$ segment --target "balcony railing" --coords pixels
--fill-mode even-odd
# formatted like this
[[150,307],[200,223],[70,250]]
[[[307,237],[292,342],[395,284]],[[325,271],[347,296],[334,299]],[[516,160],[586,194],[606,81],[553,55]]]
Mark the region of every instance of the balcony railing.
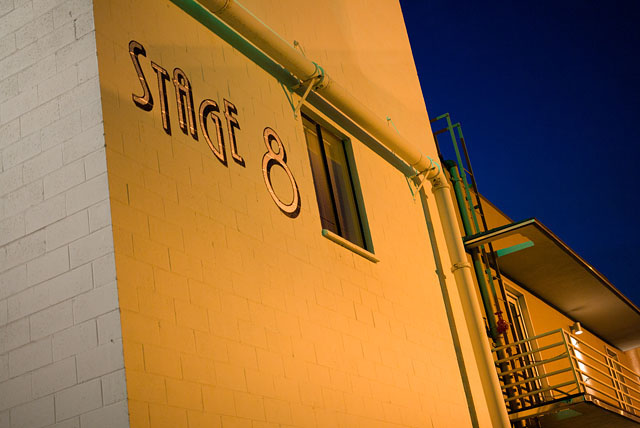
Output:
[[588,395],[608,405],[634,416],[640,416],[640,375],[618,361],[616,357],[600,351],[569,332],[559,329],[493,349],[504,398],[510,415],[556,402],[566,401],[581,395]]

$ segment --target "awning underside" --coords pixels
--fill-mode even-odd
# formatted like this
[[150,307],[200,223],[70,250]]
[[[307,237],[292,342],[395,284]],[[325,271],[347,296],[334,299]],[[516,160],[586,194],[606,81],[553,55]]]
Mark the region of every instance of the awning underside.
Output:
[[503,274],[559,310],[573,320],[580,321],[585,328],[621,350],[627,350],[640,346],[640,310],[619,291],[601,274],[574,252],[547,228],[535,219],[530,219],[514,223],[466,238],[464,246],[468,249],[491,242],[500,255],[498,261],[500,269]]

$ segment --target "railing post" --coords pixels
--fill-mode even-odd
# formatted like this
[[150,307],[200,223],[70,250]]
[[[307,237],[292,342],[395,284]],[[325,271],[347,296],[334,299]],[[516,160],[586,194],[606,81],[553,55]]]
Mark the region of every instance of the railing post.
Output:
[[566,331],[560,330],[562,335],[565,348],[572,370],[577,387],[578,387],[578,391],[584,394],[586,390],[582,380],[582,375],[579,381],[577,372],[579,369],[574,364],[574,359],[572,358],[573,350],[573,343],[571,346],[571,351],[569,350],[569,346],[567,342],[568,340]]
[[[513,387],[506,387],[506,385],[511,384],[513,379],[511,375],[505,376],[500,374],[509,370],[509,364],[504,363],[495,365],[498,372],[498,376],[500,380],[501,379],[505,386],[504,389],[506,394],[508,398],[515,396],[514,389]],[[509,410],[512,412],[517,411],[518,407],[518,403],[514,401],[508,402]],[[496,358],[499,360],[504,358],[504,351],[496,351]],[[511,348],[506,348],[508,349],[507,353],[510,353]]]
[[623,382],[619,379],[617,371],[618,371],[615,365],[615,360],[605,353],[605,361],[610,373],[611,377],[612,384],[618,398],[619,405],[621,409],[626,411],[627,409],[625,398],[621,384]]

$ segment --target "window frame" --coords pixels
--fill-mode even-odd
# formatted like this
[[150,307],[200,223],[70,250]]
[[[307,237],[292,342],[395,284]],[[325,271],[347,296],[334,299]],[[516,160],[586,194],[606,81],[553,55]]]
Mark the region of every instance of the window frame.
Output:
[[[323,227],[322,235],[374,262],[379,260],[373,256],[374,249],[359,176],[356,165],[352,141],[346,134],[315,113],[307,109],[303,109],[300,116],[316,125],[315,131],[320,149],[325,177],[329,180],[331,205],[339,234]],[[328,162],[324,140],[322,135],[323,131],[328,132],[336,139],[341,141],[346,163],[347,177],[351,186],[352,194],[355,205],[355,214],[362,239],[363,245],[351,241],[345,236],[343,223],[340,218],[336,192],[336,184]],[[320,215],[320,206],[315,186],[316,178],[313,173],[313,167],[310,159],[309,164],[314,182],[314,193],[319,215]],[[306,133],[302,132],[304,139],[309,157],[309,143]],[[303,123],[303,132],[305,125]]]

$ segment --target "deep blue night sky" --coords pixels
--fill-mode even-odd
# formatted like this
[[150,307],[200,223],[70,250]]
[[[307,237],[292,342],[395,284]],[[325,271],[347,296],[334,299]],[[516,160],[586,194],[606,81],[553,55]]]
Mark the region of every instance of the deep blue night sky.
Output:
[[433,118],[445,112],[451,113],[453,120],[461,122],[480,192],[485,195],[515,221],[535,216],[612,282],[640,307],[640,286],[638,279],[640,231],[640,185],[636,172],[640,159],[640,150],[637,135],[640,119],[640,1],[482,2],[432,2],[401,0],[404,15],[429,115]]

